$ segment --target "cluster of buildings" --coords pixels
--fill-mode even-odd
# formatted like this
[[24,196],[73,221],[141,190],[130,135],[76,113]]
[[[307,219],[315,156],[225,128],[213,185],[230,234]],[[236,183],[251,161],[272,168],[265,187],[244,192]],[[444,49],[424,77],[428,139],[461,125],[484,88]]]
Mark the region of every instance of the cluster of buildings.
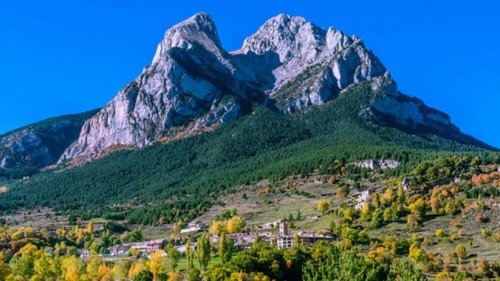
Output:
[[311,245],[318,241],[324,240],[331,241],[335,239],[335,237],[331,235],[319,234],[315,232],[300,232],[290,235],[288,231],[288,226],[285,222],[279,225],[279,235],[275,237],[277,247],[280,249],[283,248],[289,248],[295,246],[295,243],[298,242],[302,245]]
[[140,252],[145,254],[155,252],[155,251],[163,249],[165,245],[163,240],[150,240],[152,241],[147,241],[131,243],[112,246],[108,248],[109,254],[112,256],[120,254],[125,254],[129,252],[132,248],[136,249]]
[[[288,224],[282,220],[266,224],[265,229],[269,229],[279,228],[278,234],[269,231],[246,233],[239,233],[227,234],[226,237],[233,239],[235,246],[241,249],[248,248],[258,239],[268,243],[276,243],[278,248],[289,248],[294,246],[297,241],[301,244],[307,245],[311,245],[320,240],[334,240],[335,236],[319,234],[314,232],[298,232],[290,235],[288,229]],[[164,249],[166,243],[162,240],[147,241],[123,244],[112,246],[108,248],[109,253],[108,257],[127,254],[133,249],[139,250],[143,257],[147,258],[149,254]],[[181,233],[194,233],[206,229],[206,225],[198,221],[194,221],[188,225],[185,229],[181,230]],[[90,251],[84,249],[79,256],[83,259],[87,259],[91,257]],[[186,245],[180,245],[175,247],[181,254],[187,251]],[[210,240],[212,244],[218,244],[220,237],[217,235],[213,235]],[[192,246],[194,251],[196,246],[196,242]]]
[[[156,251],[164,249],[165,245],[164,240],[150,240],[152,241],[147,241],[131,243],[123,244],[112,246],[108,248],[109,254],[111,256],[126,254],[132,249],[136,249],[145,256]],[[188,224],[186,228],[180,230],[180,233],[185,234],[194,233],[205,230],[206,226],[203,222],[199,221],[193,221]],[[182,253],[186,251],[186,245],[181,245],[176,247],[178,251]],[[90,255],[87,250],[86,250],[82,251],[83,256]]]
[[392,160],[376,160],[370,159],[372,160],[367,160],[354,163],[355,166],[360,168],[364,168],[372,170],[381,169],[393,169],[397,168],[400,164],[398,161]]
[[[225,237],[233,239],[235,246],[239,248],[248,248],[258,239],[270,243],[276,243],[278,248],[289,248],[295,246],[295,243],[298,242],[303,245],[311,245],[318,241],[323,240],[331,241],[335,239],[335,237],[331,235],[325,235],[314,232],[298,232],[290,235],[288,229],[288,224],[282,220],[274,222],[270,223],[275,227],[277,226],[279,230],[278,234],[267,231],[263,232],[242,233],[229,234]],[[211,237],[211,241],[214,245],[220,240],[219,236],[215,235]]]

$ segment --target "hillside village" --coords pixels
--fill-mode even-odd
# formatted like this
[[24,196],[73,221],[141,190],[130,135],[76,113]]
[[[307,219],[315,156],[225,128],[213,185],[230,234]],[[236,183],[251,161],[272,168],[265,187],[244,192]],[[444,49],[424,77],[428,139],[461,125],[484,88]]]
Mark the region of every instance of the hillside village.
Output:
[[[19,227],[20,234],[12,233],[9,239],[17,237],[28,247],[29,241],[44,234],[29,227],[37,220],[37,229],[47,228],[46,239],[60,241],[53,248],[54,253],[73,253],[88,264],[99,260],[113,267],[120,267],[127,263],[127,276],[132,276],[145,264],[145,269],[153,270],[150,264],[157,262],[165,264],[159,272],[178,272],[181,276],[200,269],[212,275],[221,270],[218,264],[256,250],[273,249],[282,254],[299,250],[307,251],[327,245],[357,249],[365,253],[369,261],[383,265],[387,259],[405,256],[416,266],[417,273],[438,279],[442,276],[464,274],[468,276],[496,276],[500,250],[500,233],[497,222],[500,217],[499,191],[500,185],[500,165],[485,159],[480,165],[476,159],[455,157],[420,163],[412,172],[399,177],[391,176],[390,171],[397,168],[352,163],[338,169],[340,174],[313,173],[306,176],[294,176],[278,181],[264,180],[252,185],[243,186],[221,197],[219,203],[194,220],[169,224],[160,222],[152,226],[136,226],[102,219],[78,222],[71,227],[52,212],[34,213],[5,217],[4,224]],[[367,160],[359,163],[380,163],[384,161]],[[403,252],[390,250],[397,244]],[[46,226],[39,225],[48,218],[52,218]],[[203,252],[208,256],[208,260],[201,260]],[[433,169],[447,172],[435,174]],[[398,210],[398,203],[405,209]],[[466,272],[463,264],[469,267]],[[450,170],[443,169],[446,165]]]
[[[321,199],[317,204],[318,210],[316,214],[302,216],[297,214],[297,219],[279,219],[253,226],[256,231],[235,232],[223,234],[226,240],[230,238],[235,248],[240,250],[249,249],[258,240],[275,246],[279,249],[284,248],[291,248],[301,245],[310,247],[318,241],[339,241],[343,236],[333,233],[328,229],[302,230],[296,226],[294,231],[289,231],[289,225],[296,225],[306,221],[313,222],[322,220],[323,216],[329,212],[321,211],[321,203],[325,201]],[[143,258],[150,258],[152,254],[167,247],[167,242],[160,240],[152,240],[143,242],[118,245],[108,248],[109,253],[102,256],[107,260],[113,260],[113,256],[128,255],[131,249],[137,249]],[[352,192],[345,202],[354,210],[363,213],[366,206],[373,204],[374,198],[387,196],[387,187],[381,186],[373,188],[363,189]],[[204,232],[213,232],[213,227],[218,221],[213,221],[208,225],[198,220],[194,220],[179,230],[179,235],[197,235]],[[403,192],[410,194],[416,192],[416,177],[403,177],[398,184]],[[490,174],[491,179],[485,179],[486,176],[473,175],[473,181],[479,184],[490,181],[494,184],[498,184],[497,179],[500,172],[500,166]],[[457,177],[452,177],[438,180],[442,184],[462,184],[467,181]],[[221,238],[219,234],[212,233],[208,238],[213,247],[218,247]],[[173,247],[182,255],[186,255],[187,247],[184,243]],[[319,186],[324,183],[313,176],[308,181]],[[197,248],[197,242],[192,242],[189,246],[194,252]],[[383,169],[379,166],[375,168],[362,167],[376,172]],[[498,209],[498,203],[493,203],[489,208]],[[327,197],[333,195],[337,197],[338,193],[331,194],[321,193]],[[261,189],[269,183],[260,183]],[[168,257],[167,251],[163,251],[163,255]],[[248,192],[244,193],[248,198]],[[83,254],[88,255],[84,250]]]

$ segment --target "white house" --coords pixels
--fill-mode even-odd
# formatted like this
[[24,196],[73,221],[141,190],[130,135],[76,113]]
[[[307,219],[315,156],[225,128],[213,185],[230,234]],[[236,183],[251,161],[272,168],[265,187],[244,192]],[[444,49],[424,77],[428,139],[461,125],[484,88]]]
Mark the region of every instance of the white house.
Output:
[[364,204],[368,202],[370,199],[370,192],[369,190],[365,190],[363,191],[362,191],[353,195],[356,200],[356,203],[355,208],[359,210],[361,210]]
[[89,250],[85,249],[81,251],[80,256],[81,259],[86,260],[90,258],[91,256],[91,254]]
[[262,225],[262,229],[268,230],[271,229],[275,228],[283,222],[283,220],[281,219],[273,222],[269,222]]
[[183,234],[187,233],[191,233],[198,232],[205,229],[206,227],[206,226],[203,222],[199,221],[193,221],[188,224],[187,228],[181,229],[180,233]]

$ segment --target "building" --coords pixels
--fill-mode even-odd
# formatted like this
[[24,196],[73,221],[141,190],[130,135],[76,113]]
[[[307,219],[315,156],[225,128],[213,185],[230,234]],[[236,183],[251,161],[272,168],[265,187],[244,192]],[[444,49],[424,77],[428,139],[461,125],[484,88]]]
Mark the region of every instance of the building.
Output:
[[288,235],[288,224],[286,222],[282,221],[279,225],[279,234],[280,236],[284,236]]
[[[187,250],[187,245],[177,245],[179,246],[174,246],[177,250],[181,254],[186,252]],[[196,248],[196,243],[192,243],[190,249],[194,252]]]
[[[265,242],[270,243],[274,240],[275,235],[270,232],[254,232],[252,233],[236,233],[226,234],[226,238],[232,239],[235,247],[242,248],[247,248],[251,246],[258,238]],[[218,244],[220,237],[217,235],[213,235],[210,239],[212,244]]]
[[279,226],[283,221],[281,218],[280,220],[278,220],[274,222],[269,222],[262,225],[262,229],[267,230],[269,230]]
[[160,250],[162,250],[164,247],[164,242],[161,240],[153,240],[155,241],[150,241],[146,246],[147,252],[150,253]]
[[367,160],[353,163],[355,166],[360,168],[364,168],[372,170],[381,169],[394,169],[396,168],[401,164],[397,161],[388,159],[389,160],[379,160],[369,159],[371,160]]
[[89,250],[85,249],[81,251],[80,256],[81,259],[86,260],[90,258],[91,256],[91,254]]
[[369,190],[365,190],[354,194],[353,197],[355,198],[356,202],[355,207],[356,209],[361,210],[364,204],[369,202],[370,198],[370,192]]
[[405,191],[409,188],[412,181],[413,181],[414,177],[410,176],[411,177],[405,177],[402,182],[402,186]]
[[182,234],[191,233],[195,233],[205,229],[206,227],[206,226],[203,222],[199,221],[193,221],[188,224],[187,228],[181,229],[180,233]]
[[108,250],[111,256],[121,254],[125,254],[129,252],[131,248],[137,249],[139,252],[144,253],[151,253],[160,250],[164,248],[164,244],[163,240],[150,240],[152,241],[147,241],[131,243],[112,246],[108,248]]
[[380,168],[378,161],[371,159],[372,160],[368,160],[357,162],[354,163],[355,166],[360,168],[364,168],[372,170]]
[[109,255],[113,256],[115,255],[119,255],[128,253],[131,247],[127,245],[116,245],[108,248],[109,254]]
[[293,243],[294,237],[295,236],[286,235],[288,236],[281,236],[276,239],[276,244],[279,249],[284,248],[290,248],[293,246],[294,242]]
[[312,245],[318,241],[325,240],[330,241],[335,239],[335,237],[330,235],[326,235],[318,234],[314,232],[299,232],[294,235],[290,235],[280,236],[276,237],[276,244],[278,248],[289,248],[295,246],[295,241],[299,241],[300,244],[305,245]]

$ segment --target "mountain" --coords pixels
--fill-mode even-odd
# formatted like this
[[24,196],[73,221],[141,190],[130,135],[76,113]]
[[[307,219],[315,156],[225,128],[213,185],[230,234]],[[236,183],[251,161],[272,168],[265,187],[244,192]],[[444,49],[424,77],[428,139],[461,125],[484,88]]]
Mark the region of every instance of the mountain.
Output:
[[257,32],[246,39],[239,50],[228,52],[221,45],[215,24],[208,14],[199,13],[167,30],[163,41],[159,44],[151,65],[146,67],[140,75],[120,91],[115,98],[84,124],[79,137],[61,156],[59,163],[81,160],[88,161],[108,152],[130,147],[143,147],[159,141],[186,137],[212,130],[219,125],[254,112],[255,106],[264,106],[280,114],[297,114],[305,111],[312,106],[319,106],[337,98],[350,88],[359,86],[361,82],[368,81],[372,90],[369,102],[357,112],[368,121],[400,128],[413,133],[432,133],[467,144],[490,148],[486,145],[462,133],[452,124],[449,115],[428,107],[420,100],[401,93],[389,73],[377,57],[355,36],[349,36],[333,28],[323,29],[299,17],[295,17],[281,14],[267,21]]
[[324,30],[298,17],[280,15],[267,21],[255,34],[246,39],[239,50],[228,52],[222,48],[215,25],[207,14],[198,14],[166,31],[165,39],[159,45],[152,63],[101,110],[88,115],[73,143],[66,142],[59,146],[59,164],[66,165],[89,163],[70,169],[44,171],[33,176],[7,183],[8,191],[0,194],[0,213],[45,207],[73,216],[83,218],[102,217],[127,220],[133,223],[153,224],[162,216],[169,222],[194,219],[216,203],[221,194],[233,192],[238,186],[252,184],[264,179],[273,181],[327,171],[339,163],[348,169],[349,163],[371,159],[386,159],[399,161],[399,168],[383,173],[396,177],[405,175],[423,160],[432,160],[443,156],[488,154],[493,148],[463,133],[452,124],[448,115],[425,105],[421,100],[401,93],[389,73],[373,53],[366,48],[360,39],[332,29]]
[[257,106],[254,113],[223,124],[213,131],[164,143],[159,142],[143,148],[119,151],[72,169],[44,172],[23,180],[10,183],[8,192],[0,194],[0,213],[13,212],[21,208],[29,210],[42,207],[47,207],[75,218],[87,218],[103,217],[115,220],[125,219],[133,223],[154,224],[163,216],[168,222],[189,221],[200,215],[217,202],[223,194],[230,194],[241,185],[253,185],[264,179],[274,182],[280,179],[302,177],[311,173],[324,173],[337,163],[349,163],[371,159],[392,159],[401,163],[397,169],[385,172],[386,176],[398,177],[408,173],[423,160],[459,154],[474,155],[486,152],[476,147],[464,145],[432,134],[424,135],[409,134],[396,128],[360,122],[366,118],[357,113],[370,99],[371,87],[369,81],[365,81],[323,106],[313,107],[305,113],[291,115],[279,114],[263,106]]
[[16,177],[31,173],[39,169],[55,163],[60,157],[66,148],[74,142],[78,137],[84,122],[96,113],[97,109],[79,114],[69,115],[52,118],[12,131],[0,136],[0,167],[4,174]]

